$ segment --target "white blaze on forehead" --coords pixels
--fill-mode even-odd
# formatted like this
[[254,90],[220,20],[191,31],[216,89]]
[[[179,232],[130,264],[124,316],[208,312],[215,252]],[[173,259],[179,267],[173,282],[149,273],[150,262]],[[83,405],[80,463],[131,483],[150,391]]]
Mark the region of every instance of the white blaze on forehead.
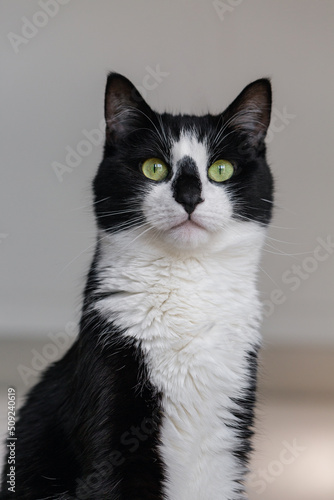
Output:
[[178,142],[174,143],[171,150],[172,154],[172,160],[174,169],[176,170],[176,163],[186,156],[190,157],[195,163],[198,169],[201,178],[203,181],[206,177],[206,172],[208,164],[208,155],[207,146],[205,142],[200,142],[196,136],[190,131],[183,131]]

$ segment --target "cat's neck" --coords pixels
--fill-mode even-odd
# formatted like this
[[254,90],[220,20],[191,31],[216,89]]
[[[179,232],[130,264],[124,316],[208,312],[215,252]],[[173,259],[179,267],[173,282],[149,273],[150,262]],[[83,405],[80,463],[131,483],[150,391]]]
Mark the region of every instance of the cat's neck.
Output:
[[[148,336],[150,331],[149,325],[161,323],[169,326],[168,330],[171,335],[177,334],[178,315],[183,316],[186,322],[188,314],[193,324],[194,315],[193,310],[198,311],[198,325],[207,324],[209,318],[227,325],[238,322],[240,326],[255,323],[257,328],[259,321],[259,304],[256,287],[256,279],[261,248],[264,240],[264,230],[257,224],[237,223],[220,241],[214,241],[210,248],[177,253],[156,244],[152,238],[140,236],[140,231],[129,231],[116,235],[100,234],[99,245],[99,257],[96,264],[97,286],[94,308],[100,311],[106,319],[118,323],[120,327],[130,329],[136,324],[136,336],[143,332]],[[168,322],[162,322],[163,315]],[[237,226],[243,224],[243,229]]]
[[[252,280],[257,273],[260,256],[265,236],[265,229],[257,224],[240,222],[235,222],[230,225],[226,233],[216,238],[212,238],[210,244],[202,248],[190,248],[176,249],[163,244],[156,236],[136,228],[116,234],[100,231],[98,237],[98,246],[97,273],[103,280],[106,293],[110,285],[110,292],[123,291],[112,288],[117,286],[117,280],[125,273],[128,277],[127,283],[131,285],[131,270],[145,273],[146,277],[142,286],[147,286],[151,277],[156,280],[156,273],[161,273],[160,279],[168,278],[166,271],[166,266],[172,269],[186,267],[190,278],[194,274],[197,282],[198,265],[203,267],[208,276],[226,275],[237,276]],[[134,281],[137,281],[136,275],[132,275]]]

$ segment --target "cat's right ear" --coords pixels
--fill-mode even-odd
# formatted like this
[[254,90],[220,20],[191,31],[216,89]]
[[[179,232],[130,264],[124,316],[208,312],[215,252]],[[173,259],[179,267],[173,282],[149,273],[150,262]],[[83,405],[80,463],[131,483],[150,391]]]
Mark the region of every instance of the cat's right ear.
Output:
[[132,83],[125,77],[117,73],[110,73],[107,80],[105,95],[105,107],[106,137],[108,142],[116,142],[124,137],[139,124],[140,119],[150,114],[150,108]]

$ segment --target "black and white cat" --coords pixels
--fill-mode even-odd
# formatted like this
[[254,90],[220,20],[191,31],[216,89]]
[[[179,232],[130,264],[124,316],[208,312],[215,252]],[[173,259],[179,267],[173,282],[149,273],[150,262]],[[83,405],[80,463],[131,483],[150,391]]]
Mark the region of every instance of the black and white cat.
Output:
[[98,230],[97,248],[88,278],[78,339],[63,359],[51,366],[30,393],[17,425],[16,494],[8,492],[4,474],[1,498],[38,499],[143,500],[239,500],[245,498],[243,484],[250,448],[256,385],[257,352],[260,344],[259,324],[261,315],[256,283],[259,259],[272,210],[273,180],[266,161],[264,140],[270,119],[271,89],[269,80],[261,79],[249,84],[222,114],[201,116],[159,114],[154,112],[125,77],[113,73],[108,76],[105,99],[106,137],[104,156],[94,182],[95,208]]

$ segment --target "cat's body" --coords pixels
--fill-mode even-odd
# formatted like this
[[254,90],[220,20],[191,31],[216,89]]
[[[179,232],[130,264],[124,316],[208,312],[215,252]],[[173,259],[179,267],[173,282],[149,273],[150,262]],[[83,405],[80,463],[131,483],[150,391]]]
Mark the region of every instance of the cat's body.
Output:
[[[9,497],[31,500],[48,498],[110,500],[234,500],[244,499],[242,483],[246,468],[252,430],[259,334],[260,308],[256,288],[256,275],[267,224],[271,218],[272,178],[265,160],[264,138],[270,117],[270,86],[267,80],[259,80],[248,86],[223,115],[200,117],[156,115],[124,77],[113,74],[108,79],[106,94],[107,137],[104,157],[94,183],[95,207],[99,227],[97,248],[87,283],[79,338],[63,359],[48,370],[41,381],[31,392],[17,426],[16,494]],[[223,158],[227,171],[233,164],[233,174],[222,182],[211,166]],[[146,158],[155,158],[154,169],[145,170]],[[5,478],[1,498],[7,498]],[[163,177],[156,178],[158,165]]]

